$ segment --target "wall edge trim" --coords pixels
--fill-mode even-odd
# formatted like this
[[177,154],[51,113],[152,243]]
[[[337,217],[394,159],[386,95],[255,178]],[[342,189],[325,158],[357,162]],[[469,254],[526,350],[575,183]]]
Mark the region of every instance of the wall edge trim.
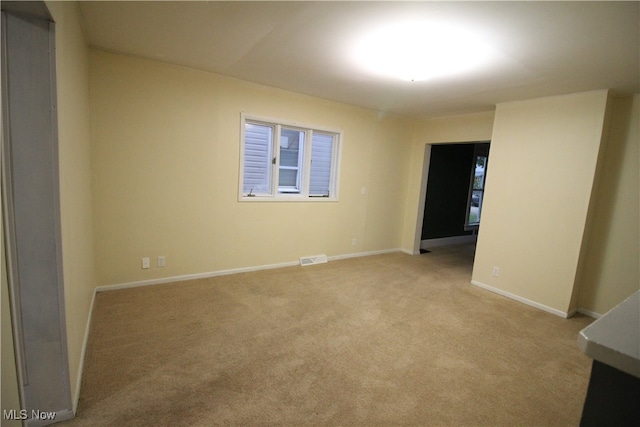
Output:
[[[200,279],[249,272],[287,267],[300,266],[299,260],[287,262],[229,269],[200,273],[175,276],[138,281],[129,282],[118,284],[97,286],[95,292],[100,292],[148,286]],[[352,258],[390,253],[398,252],[405,252],[399,249],[388,249],[386,250],[381,250],[338,255],[328,257],[328,261],[338,260]],[[405,253],[412,255],[410,252]]]
[[368,256],[378,255],[392,253],[397,252],[401,252],[413,255],[413,252],[406,252],[399,248],[393,248],[395,249],[390,249],[371,251],[354,253],[339,255],[332,256],[328,257],[329,261],[346,259],[353,258]]
[[602,315],[602,314],[583,308],[578,308],[576,311],[576,312],[587,316],[596,319],[600,318]]
[[73,397],[72,407],[73,417],[76,415],[81,392],[82,376],[83,376],[86,353],[90,332],[97,290],[94,288],[91,300],[86,323],[82,346],[81,348],[80,361],[77,371],[76,390],[76,396]]
[[562,311],[545,305],[509,292],[490,286],[475,280],[471,280],[471,284],[514,300],[547,312],[564,318],[569,318],[571,315],[571,313]]

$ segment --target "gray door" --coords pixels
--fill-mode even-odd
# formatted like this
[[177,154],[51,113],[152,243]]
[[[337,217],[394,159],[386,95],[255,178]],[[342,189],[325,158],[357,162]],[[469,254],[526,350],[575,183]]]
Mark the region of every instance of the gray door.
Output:
[[18,416],[27,418],[26,425],[42,425],[73,417],[68,370],[67,346],[65,330],[61,248],[55,80],[55,38],[54,25],[49,19],[10,9],[3,4],[2,21],[2,152],[3,202],[13,327],[15,331],[19,384],[23,412]]

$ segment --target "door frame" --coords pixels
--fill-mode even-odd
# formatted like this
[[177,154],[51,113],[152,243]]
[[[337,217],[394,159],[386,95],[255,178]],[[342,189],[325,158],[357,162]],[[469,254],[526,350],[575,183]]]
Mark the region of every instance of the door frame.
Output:
[[[482,144],[491,143],[491,140],[475,140],[471,141],[446,141],[435,143],[426,143],[424,146],[421,182],[418,203],[418,214],[417,218],[412,251],[415,255],[420,254],[420,252],[422,241],[422,231],[424,223],[424,212],[426,204],[427,188],[431,159],[431,150],[434,145],[474,144]],[[443,244],[449,241],[446,239],[441,239]],[[455,239],[450,241],[455,244]]]

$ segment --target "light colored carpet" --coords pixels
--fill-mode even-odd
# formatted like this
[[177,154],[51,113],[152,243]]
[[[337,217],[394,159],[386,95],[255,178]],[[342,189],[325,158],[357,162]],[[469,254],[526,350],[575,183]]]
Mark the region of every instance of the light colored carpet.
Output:
[[214,425],[325,426],[555,426],[578,425],[587,388],[591,361],[577,348],[576,334],[593,320],[580,315],[566,320],[470,285],[474,247],[458,246],[416,256],[397,253],[349,259],[316,266],[284,268],[155,286],[99,293],[96,298],[77,417],[64,425],[81,426],[210,426]]

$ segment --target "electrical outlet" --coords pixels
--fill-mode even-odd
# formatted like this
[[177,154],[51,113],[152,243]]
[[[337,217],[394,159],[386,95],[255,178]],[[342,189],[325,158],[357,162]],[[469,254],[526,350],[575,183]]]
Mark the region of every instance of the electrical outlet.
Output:
[[351,242],[352,246],[356,246],[357,244],[357,239],[355,238],[353,238]]
[[166,263],[166,257],[164,256],[158,256],[157,261],[157,267],[165,267]]
[[150,267],[150,258],[146,257],[145,257],[143,258],[142,259],[142,269],[149,269]]
[[498,277],[499,275],[499,271],[500,271],[499,267],[494,266],[492,271],[492,275],[495,277]]

